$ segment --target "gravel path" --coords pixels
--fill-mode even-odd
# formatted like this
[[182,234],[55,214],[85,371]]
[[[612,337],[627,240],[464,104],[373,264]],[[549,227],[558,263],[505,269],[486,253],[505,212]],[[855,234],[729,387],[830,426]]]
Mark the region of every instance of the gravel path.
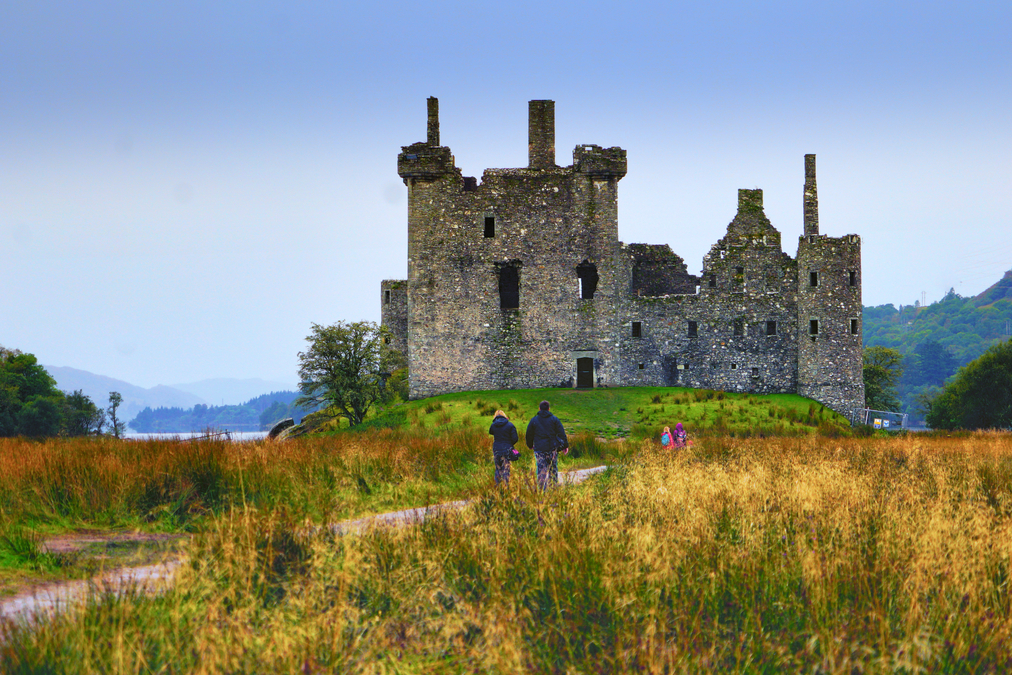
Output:
[[[148,594],[158,594],[171,587],[175,570],[186,561],[184,556],[153,565],[115,569],[90,579],[51,583],[24,593],[0,600],[0,621],[31,622],[41,617],[50,615],[70,605],[81,603],[92,593],[122,593],[128,590],[134,590]],[[436,505],[381,514],[337,523],[331,526],[336,533],[354,533],[376,525],[398,525],[421,522],[427,517],[443,511],[460,509],[468,504],[468,499]],[[605,465],[589,469],[560,473],[560,483],[565,484],[575,484],[606,470]]]

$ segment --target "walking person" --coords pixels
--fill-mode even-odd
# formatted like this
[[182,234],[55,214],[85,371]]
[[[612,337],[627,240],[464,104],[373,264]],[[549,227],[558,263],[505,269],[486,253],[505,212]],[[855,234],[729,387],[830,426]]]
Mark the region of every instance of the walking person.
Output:
[[510,477],[510,463],[518,458],[520,453],[514,446],[519,440],[518,433],[514,425],[503,410],[497,410],[488,433],[493,436],[493,443],[492,447],[495,470],[494,474],[495,484],[508,484]]
[[539,411],[530,421],[526,430],[525,439],[527,446],[533,450],[536,460],[538,486],[545,491],[549,486],[558,484],[558,477],[557,458],[559,450],[564,449],[568,454],[568,439],[562,424],[557,417],[549,411],[550,406],[548,401],[544,400],[539,404]]

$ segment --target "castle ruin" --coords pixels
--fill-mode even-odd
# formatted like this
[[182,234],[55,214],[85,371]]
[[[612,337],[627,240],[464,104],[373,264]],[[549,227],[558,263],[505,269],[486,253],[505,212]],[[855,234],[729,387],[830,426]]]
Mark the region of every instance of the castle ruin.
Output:
[[864,405],[862,346],[861,244],[859,236],[830,237],[819,233],[815,155],[805,155],[804,228],[795,259],[781,250],[781,236],[764,214],[762,190],[739,190],[737,212],[724,234],[704,257],[700,276],[688,273],[685,262],[666,245],[623,244],[618,237],[617,187],[628,168],[625,149],[577,145],[570,167],[555,164],[554,101],[529,102],[529,164],[526,168],[486,169],[480,183],[457,169],[450,149],[439,144],[438,99],[429,98],[427,140],[401,148],[397,170],[408,189],[408,279],[381,282],[382,323],[392,331],[392,345],[408,354],[410,396],[415,399],[454,391],[550,387],[677,386],[741,392],[801,394],[847,416]]

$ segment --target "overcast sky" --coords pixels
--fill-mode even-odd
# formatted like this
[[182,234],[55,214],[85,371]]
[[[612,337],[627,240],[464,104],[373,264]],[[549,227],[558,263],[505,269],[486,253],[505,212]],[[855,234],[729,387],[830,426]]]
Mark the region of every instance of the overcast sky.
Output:
[[1012,266],[1012,39],[1012,2],[989,2],[532,2],[172,2],[12,0],[0,7],[0,345],[35,353],[42,363],[85,369],[147,387],[217,377],[254,377],[296,383],[296,358],[313,323],[379,319],[379,282],[406,276],[406,190],[395,172],[399,146],[425,139],[425,97],[440,98],[441,136],[466,176],[527,163],[527,100],[556,100],[557,163],[570,165],[575,144],[619,145],[628,151],[629,173],[620,184],[620,236],[624,242],[669,243],[694,272],[735,214],[737,188],[764,188],[766,211],[792,256],[802,227],[803,154],[817,153],[821,232],[862,235],[865,305],[938,300],[951,286],[964,296],[979,293]]

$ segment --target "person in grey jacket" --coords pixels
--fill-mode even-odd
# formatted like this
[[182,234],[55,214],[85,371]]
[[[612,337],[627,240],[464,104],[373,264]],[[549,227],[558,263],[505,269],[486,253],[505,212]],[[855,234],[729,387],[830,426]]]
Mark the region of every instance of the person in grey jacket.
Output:
[[558,418],[549,411],[550,405],[546,400],[539,403],[539,411],[530,421],[527,428],[525,438],[527,446],[533,450],[536,458],[538,486],[542,489],[546,489],[550,485],[558,484],[558,472],[557,463],[558,451],[564,448],[568,454],[568,440],[562,424]]
[[495,467],[494,477],[496,485],[502,484],[508,484],[510,477],[510,463],[520,456],[514,446],[519,440],[518,433],[514,425],[509,420],[504,411],[497,410],[488,433],[493,436],[493,456]]

